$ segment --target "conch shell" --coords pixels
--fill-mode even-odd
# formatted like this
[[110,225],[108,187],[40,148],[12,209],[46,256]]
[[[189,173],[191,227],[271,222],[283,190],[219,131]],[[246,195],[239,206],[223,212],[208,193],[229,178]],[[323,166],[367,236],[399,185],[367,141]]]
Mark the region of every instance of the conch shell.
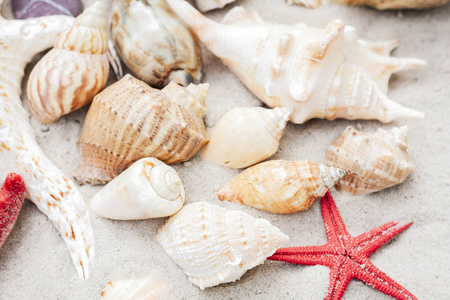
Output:
[[185,206],[180,212],[170,218],[157,234],[157,240],[165,250],[185,272],[189,277],[189,281],[203,289],[223,283],[236,281],[248,270],[264,262],[267,257],[271,255],[283,244],[290,239],[277,228],[264,219],[256,219],[240,211],[229,211],[216,205],[205,202],[196,202]]
[[205,110],[204,105],[209,87],[209,84],[192,85],[187,88],[182,87],[172,83],[161,91],[151,88],[145,83],[128,74],[119,81],[110,86],[96,96],[87,114],[78,146],[81,156],[81,160],[78,167],[73,174],[79,183],[103,184],[109,182],[136,161],[145,157],[155,157],[168,164],[172,164],[185,161],[195,155],[208,140],[202,116]]
[[340,180],[336,185],[336,189],[342,189],[354,195],[360,195],[378,191],[403,182],[413,170],[415,166],[406,151],[408,146],[407,139],[408,130],[406,126],[398,128],[394,128],[390,131],[386,131],[380,128],[375,134],[371,134],[358,131],[349,126],[334,142],[327,151],[326,160],[327,165],[337,167],[347,171],[347,175]]
[[73,26],[65,31],[57,40],[54,48],[42,58],[32,71],[27,86],[27,96],[32,114],[40,121],[44,123],[51,123],[57,121],[61,116],[69,113],[91,102],[94,96],[105,86],[109,73],[109,68],[107,52],[108,46],[108,35],[102,2],[96,2],[85,10],[81,15],[76,18]]
[[316,8],[320,7],[322,3],[321,0],[284,0],[288,3],[287,4],[291,5],[293,4],[302,5],[308,8]]
[[249,108],[234,108],[224,115],[219,122],[215,125],[210,134],[210,142],[202,149],[202,155],[203,159],[216,164],[232,168],[242,168],[250,166],[259,162],[273,155],[279,149],[279,141],[291,113],[293,109],[287,108],[282,108],[268,109],[257,107]]
[[408,58],[395,58],[388,55],[395,43],[378,42],[370,43],[357,38],[356,29],[338,20],[333,21],[324,29],[316,29],[305,24],[287,25],[266,23],[256,14],[247,13],[242,7],[233,8],[225,17],[222,25],[207,19],[185,1],[181,0],[167,0],[172,8],[191,26],[205,46],[223,61],[260,100],[271,107],[290,107],[294,110],[290,119],[293,123],[303,123],[312,118],[324,118],[332,120],[336,118],[359,119],[376,119],[383,122],[389,122],[395,119],[404,117],[423,118],[423,113],[406,108],[389,99],[386,95],[388,83],[391,74],[400,70],[421,68],[426,63],[420,59]]
[[379,0],[331,0],[331,2],[346,5],[360,6],[364,5],[373,7],[380,10],[395,9],[421,9],[432,8],[436,7],[441,6],[449,2],[449,0],[391,0],[387,1]]
[[218,190],[217,194],[220,200],[226,200],[251,206],[269,212],[283,214],[294,213],[308,209],[317,199],[323,196],[341,178],[346,175],[345,171],[306,160],[302,161],[293,161],[275,160],[261,163],[246,170],[235,177],[223,187]]
[[235,0],[195,0],[195,3],[199,10],[203,12],[204,12],[220,8],[222,8],[226,5],[230,3],[237,1]]
[[90,207],[96,214],[106,218],[121,220],[137,220],[151,218],[156,218],[169,216],[174,214],[182,208],[185,197],[184,189],[180,178],[175,170],[171,167],[154,158],[143,158],[132,165],[117,177],[100,190],[92,199],[90,203]]
[[110,29],[112,38],[121,58],[129,69],[140,79],[157,88],[162,88],[172,81],[185,86],[191,83],[199,83],[202,76],[202,55],[198,39],[192,31],[172,10],[165,0],[115,0],[112,5]]

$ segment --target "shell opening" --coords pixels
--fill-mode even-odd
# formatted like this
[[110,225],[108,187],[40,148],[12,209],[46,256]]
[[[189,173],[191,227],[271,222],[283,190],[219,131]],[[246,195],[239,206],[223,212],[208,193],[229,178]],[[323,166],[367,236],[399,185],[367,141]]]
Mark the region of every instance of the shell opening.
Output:
[[166,165],[160,165],[152,168],[149,175],[151,184],[156,193],[161,197],[167,200],[176,200],[180,196],[182,183],[178,175],[174,169]]

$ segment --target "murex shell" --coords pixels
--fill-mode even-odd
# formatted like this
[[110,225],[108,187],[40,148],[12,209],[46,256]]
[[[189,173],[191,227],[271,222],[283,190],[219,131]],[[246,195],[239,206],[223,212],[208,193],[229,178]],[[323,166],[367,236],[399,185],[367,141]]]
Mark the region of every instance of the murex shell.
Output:
[[226,113],[221,119],[213,128],[210,134],[210,141],[202,151],[202,158],[216,164],[232,168],[244,168],[259,162],[273,155],[279,149],[279,141],[291,113],[293,109],[287,108],[283,108],[267,109],[259,107],[253,107],[249,108],[235,108]]
[[407,153],[407,138],[408,130],[406,126],[398,128],[394,128],[390,131],[386,131],[380,128],[375,134],[361,132],[349,127],[337,138],[329,148],[326,155],[326,161],[327,165],[337,167],[347,171],[349,173],[336,184],[336,188],[344,190],[354,195],[357,195],[374,192],[384,189],[403,182],[414,169],[414,165]]
[[386,96],[389,78],[393,72],[408,69],[422,68],[425,62],[419,59],[389,57],[390,51],[398,45],[398,41],[370,42],[358,39],[355,28],[345,25],[341,20],[334,20],[324,29],[316,29],[305,24],[287,25],[266,23],[256,14],[246,12],[242,7],[235,7],[224,17],[223,24],[219,24],[206,18],[184,0],[167,0],[172,8],[191,26],[205,46],[223,61],[260,100],[271,107],[290,107],[294,110],[290,119],[293,123],[303,123],[312,118],[324,118],[332,120],[336,118],[359,119],[376,119],[383,122],[389,122],[397,118],[406,117],[423,118],[423,113],[406,108],[391,100]]
[[192,31],[172,10],[165,0],[115,0],[112,5],[110,27],[111,37],[121,58],[129,69],[140,79],[157,88],[162,88],[172,81],[185,86],[191,83],[199,83],[202,76],[202,56],[198,39]]
[[174,169],[155,158],[143,158],[136,162],[100,190],[92,199],[90,203],[90,207],[96,214],[106,218],[121,220],[137,220],[151,218],[156,218],[169,216],[174,214],[182,208],[184,202],[185,194],[181,180]]
[[203,289],[223,283],[236,281],[248,270],[264,262],[267,257],[271,255],[283,244],[290,239],[276,227],[271,225],[267,220],[254,218],[249,215],[239,211],[229,211],[221,207],[205,202],[196,202],[185,206],[180,212],[170,218],[160,230],[157,236],[158,242],[165,250],[185,272],[189,277],[189,281]]
[[203,12],[209,11],[215,9],[222,8],[226,5],[230,3],[237,1],[235,0],[195,0],[195,3],[199,10]]
[[153,89],[145,83],[128,74],[120,80],[107,88],[95,97],[86,117],[78,146],[81,156],[81,160],[78,167],[73,174],[79,183],[89,182],[93,184],[105,183],[111,180],[136,161],[145,157],[154,157],[168,164],[172,164],[185,161],[191,158],[208,140],[202,115],[205,111],[204,105],[207,95],[209,84],[191,85],[186,88],[172,83],[162,90]]
[[32,71],[27,86],[27,96],[32,114],[40,121],[44,123],[56,122],[61,116],[69,113],[91,102],[93,98],[105,85],[108,78],[109,70],[108,58],[106,53],[108,46],[108,35],[102,2],[96,2],[85,10],[75,21],[72,27],[63,32],[56,42],[55,47],[42,58]]
[[246,170],[231,180],[224,186],[218,190],[217,194],[220,200],[226,200],[247,205],[270,212],[284,214],[297,212],[308,209],[314,202],[317,199],[323,196],[341,178],[345,176],[346,172],[337,168],[329,167],[322,164],[317,164],[308,160],[300,161],[293,161],[276,160],[261,163]]
[[83,6],[80,0],[11,0],[11,5],[14,16],[18,19],[24,19],[33,18],[50,15],[66,15],[74,17],[78,16],[83,10]]
[[351,5],[358,6],[365,5],[373,7],[380,10],[393,9],[421,9],[437,7],[445,4],[449,2],[449,0],[391,0],[387,1],[379,0],[331,0],[331,2],[347,5]]

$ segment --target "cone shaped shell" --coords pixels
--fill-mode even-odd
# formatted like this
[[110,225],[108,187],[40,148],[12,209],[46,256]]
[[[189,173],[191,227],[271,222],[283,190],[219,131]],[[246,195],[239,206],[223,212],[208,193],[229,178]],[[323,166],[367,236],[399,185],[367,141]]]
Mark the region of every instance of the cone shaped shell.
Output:
[[187,205],[178,213],[170,218],[157,234],[157,240],[166,251],[185,272],[189,277],[190,281],[202,289],[223,283],[236,281],[249,269],[263,263],[266,258],[272,254],[284,243],[288,240],[287,236],[264,219],[256,219],[244,213],[237,211],[230,211],[215,205],[204,202],[199,202]]
[[349,173],[336,184],[337,189],[342,189],[354,195],[365,194],[381,190],[400,183],[404,181],[414,168],[414,164],[406,152],[407,144],[406,137],[408,131],[406,127],[394,128],[389,132],[379,129],[375,135],[358,131],[351,127],[347,128],[342,135],[337,138],[327,151],[326,162],[328,165],[341,168]]
[[313,204],[315,200],[325,195],[326,191],[334,186],[335,182],[346,174],[344,171],[309,161],[291,161],[275,160],[262,163],[247,169],[218,190],[217,194],[220,200],[224,200],[240,203],[270,212],[284,214],[298,212],[307,209]]
[[178,163],[190,159],[208,140],[203,120],[194,113],[172,100],[162,91],[151,88],[147,84],[127,74],[119,81],[112,85],[96,96],[88,112],[78,144],[81,160],[77,169],[73,174],[80,183],[89,182],[93,184],[105,183],[111,180],[136,161],[145,157],[155,157],[168,164]]
[[281,137],[292,110],[289,108],[282,108],[268,109],[257,107],[250,108],[235,108],[225,114],[212,130],[210,136],[210,142],[206,145],[202,151],[202,158],[216,164],[232,168],[244,168],[259,162],[271,156],[278,150]]
[[106,28],[106,21],[103,10],[103,6],[100,2],[96,2],[85,10],[75,21],[73,26],[62,33],[56,42],[55,47],[42,58],[32,71],[27,84],[27,96],[32,114],[40,121],[44,123],[56,122],[61,116],[69,113],[91,102],[93,98],[105,85],[108,78],[109,70],[108,58],[106,54],[108,45],[108,36]]

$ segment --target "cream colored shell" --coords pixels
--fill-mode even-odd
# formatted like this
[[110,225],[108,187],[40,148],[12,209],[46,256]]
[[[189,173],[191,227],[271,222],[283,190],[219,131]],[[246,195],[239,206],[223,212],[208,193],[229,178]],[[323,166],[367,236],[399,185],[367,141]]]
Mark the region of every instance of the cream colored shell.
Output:
[[185,272],[189,277],[189,281],[203,289],[223,283],[236,281],[248,270],[264,262],[267,257],[271,255],[283,244],[288,241],[288,237],[264,219],[256,219],[240,211],[229,211],[216,205],[205,202],[196,202],[185,206],[180,212],[170,218],[157,234],[157,240],[165,250]]
[[175,170],[155,158],[143,158],[136,162],[106,185],[91,199],[90,206],[91,210],[102,217],[119,220],[137,220],[151,218],[156,218],[169,216],[174,214],[182,208],[185,197],[184,189],[180,178]]
[[393,128],[390,132],[380,129],[374,134],[361,132],[349,127],[337,138],[329,148],[327,152],[326,159],[326,164],[348,171],[348,174],[339,181],[336,185],[337,189],[342,189],[354,195],[366,194],[384,189],[403,182],[414,169],[414,165],[407,153],[407,138],[408,130],[406,126],[398,128]]
[[293,123],[303,123],[312,118],[324,118],[332,120],[336,118],[357,119],[376,119],[383,122],[388,122],[402,117],[423,118],[423,113],[403,107],[386,96],[389,79],[392,73],[402,70],[421,68],[426,63],[420,59],[389,57],[389,51],[398,44],[391,42],[369,42],[358,39],[355,28],[345,25],[341,20],[334,20],[324,29],[316,29],[305,24],[287,25],[266,23],[256,14],[246,12],[242,7],[235,7],[224,18],[222,25],[207,19],[185,1],[181,0],[167,0],[173,9],[191,26],[205,46],[223,61],[260,100],[271,107],[289,107],[294,110],[290,119]]
[[291,5],[293,4],[302,5],[308,8],[317,8],[322,5],[321,0],[285,0],[287,4]]
[[308,209],[313,204],[315,200],[323,196],[341,178],[345,176],[346,172],[336,168],[326,166],[322,164],[317,164],[307,160],[301,161],[293,161],[275,160],[262,163],[247,169],[234,178],[218,190],[217,194],[220,200],[225,200],[247,205],[270,212],[284,214],[293,213]]
[[230,3],[237,1],[235,0],[195,0],[195,3],[199,10],[203,12],[204,12],[220,8],[222,8],[226,5]]
[[358,6],[365,5],[373,7],[380,10],[393,9],[421,9],[437,7],[445,4],[449,2],[449,0],[391,0],[387,1],[379,0],[331,0],[331,2],[347,5],[353,5]]
[[109,68],[107,52],[108,46],[108,35],[102,2],[96,2],[85,10],[75,21],[72,27],[66,30],[57,40],[54,48],[42,58],[32,71],[27,84],[27,96],[32,114],[40,121],[44,123],[51,123],[57,121],[61,116],[69,113],[91,102],[93,98],[105,85],[108,78]]
[[[78,167],[73,173],[78,182],[83,183],[99,184],[109,182],[136,161],[145,157],[155,157],[168,164],[172,164],[185,161],[191,158],[208,140],[203,120],[198,114],[203,108],[209,85],[197,85],[185,90],[187,96],[201,104],[196,105],[192,104],[188,106],[198,108],[195,112],[181,105],[185,103],[190,103],[189,99],[185,101],[178,93],[174,93],[175,88],[170,88],[168,93],[150,87],[145,83],[127,74],[119,81],[110,86],[96,96],[87,114],[78,146],[81,157]],[[194,99],[194,95],[204,97]],[[176,94],[175,98],[171,98],[172,94]]]
[[234,108],[224,115],[221,119],[213,128],[210,134],[210,142],[202,149],[202,158],[213,163],[231,168],[242,168],[250,166],[263,160],[271,156],[278,150],[281,137],[292,110],[289,108],[282,108],[268,109],[257,107],[249,108]]

